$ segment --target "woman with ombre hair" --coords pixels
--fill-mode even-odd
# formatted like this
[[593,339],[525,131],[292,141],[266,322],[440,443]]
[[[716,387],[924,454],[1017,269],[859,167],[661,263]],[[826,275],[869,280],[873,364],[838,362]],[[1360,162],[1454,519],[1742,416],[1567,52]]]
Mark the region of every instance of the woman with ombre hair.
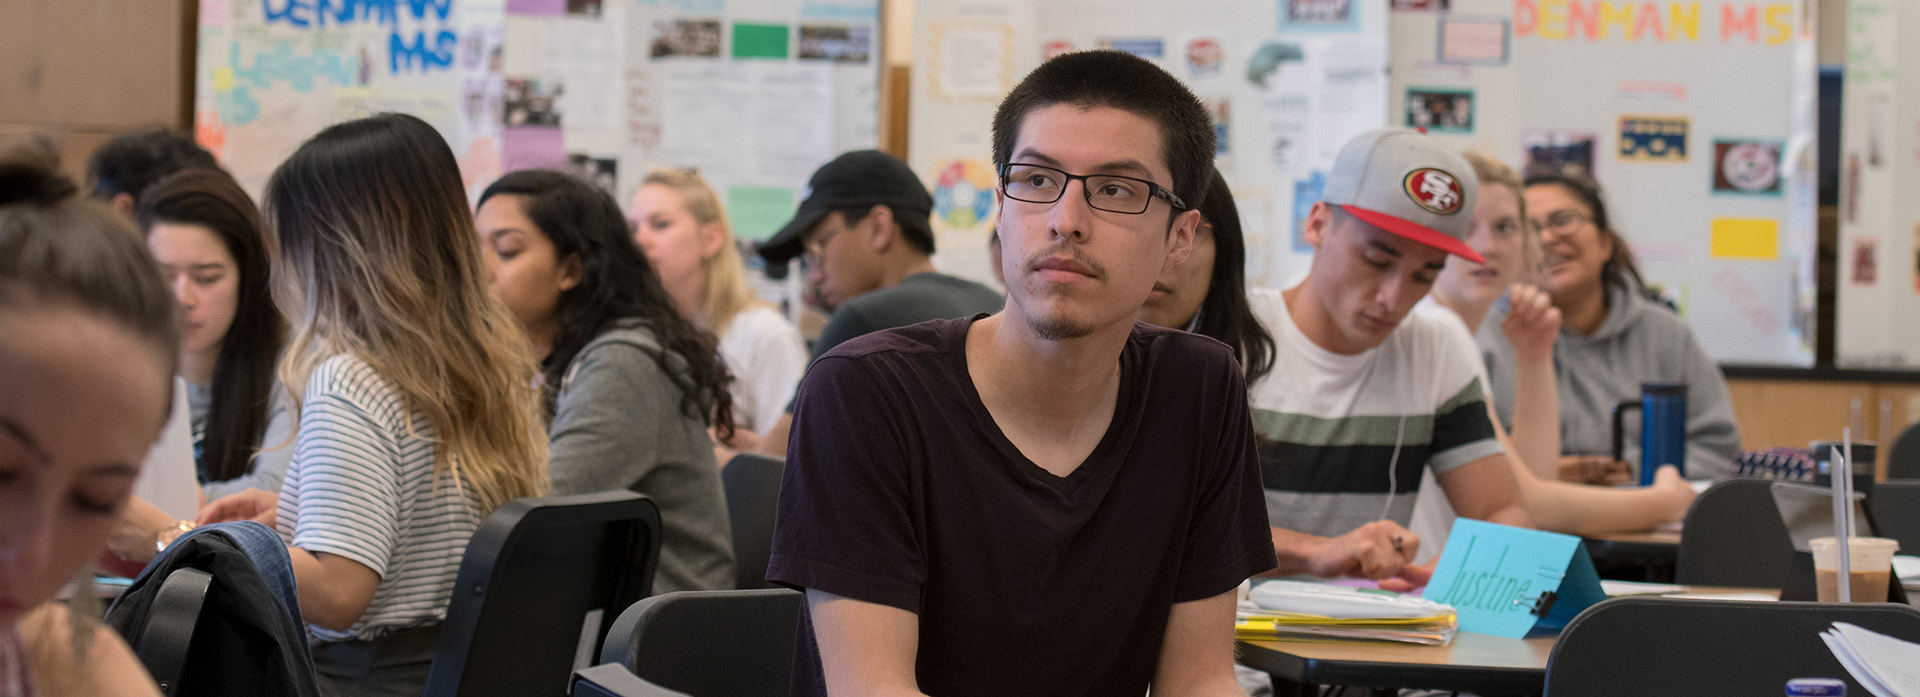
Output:
[[633,197],[628,214],[634,225],[634,241],[659,273],[662,282],[681,314],[719,337],[719,352],[735,379],[731,389],[736,433],[726,444],[737,450],[754,450],[759,436],[782,418],[809,358],[801,333],[770,302],[757,296],[746,282],[745,268],[718,196],[707,182],[695,171],[662,169],[648,173]]
[[456,161],[441,135],[417,117],[389,113],[330,126],[305,143],[272,175],[264,199],[275,273],[273,296],[294,329],[280,373],[300,427],[281,494],[250,490],[210,504],[200,522],[248,517],[272,521],[289,544],[301,612],[310,627],[315,668],[328,695],[418,695],[423,687],[466,545],[484,516],[509,499],[545,493],[548,457],[534,383],[537,371],[525,338],[504,306],[492,295]]

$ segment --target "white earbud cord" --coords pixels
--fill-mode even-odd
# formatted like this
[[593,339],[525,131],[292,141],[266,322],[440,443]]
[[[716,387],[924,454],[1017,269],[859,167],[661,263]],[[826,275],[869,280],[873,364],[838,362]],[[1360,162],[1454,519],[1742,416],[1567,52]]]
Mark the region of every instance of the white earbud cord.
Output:
[[1388,473],[1389,477],[1389,490],[1378,520],[1387,520],[1391,505],[1397,492],[1397,460],[1400,453],[1404,437],[1404,431],[1407,415],[1403,413],[1400,416],[1395,445],[1390,458]]

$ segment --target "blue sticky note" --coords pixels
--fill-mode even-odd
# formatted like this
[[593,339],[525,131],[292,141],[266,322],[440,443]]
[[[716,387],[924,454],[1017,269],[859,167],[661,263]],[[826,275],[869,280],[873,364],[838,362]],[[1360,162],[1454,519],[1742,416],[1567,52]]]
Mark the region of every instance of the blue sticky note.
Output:
[[1457,610],[1460,630],[1521,639],[1531,633],[1554,633],[1586,607],[1605,599],[1590,559],[1578,537],[1518,528],[1463,518],[1456,520],[1424,597],[1453,606]]

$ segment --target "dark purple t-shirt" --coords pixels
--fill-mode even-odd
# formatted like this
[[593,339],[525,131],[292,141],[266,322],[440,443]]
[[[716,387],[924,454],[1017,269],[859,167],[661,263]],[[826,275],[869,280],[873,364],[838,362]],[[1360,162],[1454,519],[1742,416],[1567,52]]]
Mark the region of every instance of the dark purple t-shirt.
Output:
[[[1152,680],[1171,605],[1226,593],[1246,578],[1275,566],[1243,379],[1228,347],[1205,337],[1136,325],[1121,355],[1121,385],[1112,424],[1089,458],[1065,479],[1048,473],[1023,456],[995,424],[968,375],[964,343],[973,318],[929,322],[867,335],[839,346],[815,362],[801,387],[780,499],[768,578],[777,583],[900,608],[919,614],[918,686],[929,695],[1142,695]],[[791,694],[825,695],[819,653],[803,612]]]

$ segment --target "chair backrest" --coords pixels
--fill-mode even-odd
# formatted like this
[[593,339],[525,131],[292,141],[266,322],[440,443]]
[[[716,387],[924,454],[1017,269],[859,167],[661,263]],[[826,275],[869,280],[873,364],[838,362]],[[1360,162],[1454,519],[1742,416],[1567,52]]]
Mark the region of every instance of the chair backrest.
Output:
[[1902,554],[1920,554],[1920,481],[1902,480],[1887,480],[1877,484],[1866,501],[1877,535],[1898,540]]
[[1920,610],[1908,605],[1879,603],[1748,602],[1670,598],[1627,597],[1608,600],[1587,609],[1567,626],[1552,650],[1546,673],[1545,697],[1612,696],[1629,693],[1637,695],[1780,695],[1787,680],[1808,677],[1836,678],[1850,682],[1848,694],[1868,694],[1839,663],[1818,635],[1837,620],[1910,641],[1920,640]]
[[616,612],[650,593],[660,547],[661,523],[657,507],[650,499],[626,490],[558,497],[516,499],[500,506],[478,527],[465,552],[424,693],[428,697],[553,696],[565,694],[573,670],[589,665]]
[[161,694],[169,697],[180,693],[180,681],[185,671],[193,637],[212,585],[213,576],[205,571],[192,568],[177,568],[167,575],[156,592],[138,639],[130,647],[159,687]]
[[731,526],[737,578],[737,589],[771,588],[765,579],[772,541],[775,513],[784,465],[782,460],[758,454],[744,453],[734,457],[721,472]]
[[1887,457],[1887,479],[1920,479],[1920,421],[1905,427],[1894,441]]
[[1793,553],[1792,543],[1772,496],[1770,479],[1729,479],[1715,484],[1695,499],[1685,517],[1675,570],[1675,582],[1685,584],[1780,589],[1787,576]]
[[783,697],[788,694],[798,618],[804,595],[795,590],[777,589],[673,592],[646,598],[624,611],[612,627],[600,656],[601,663],[620,663],[637,675],[662,687],[700,697]]

